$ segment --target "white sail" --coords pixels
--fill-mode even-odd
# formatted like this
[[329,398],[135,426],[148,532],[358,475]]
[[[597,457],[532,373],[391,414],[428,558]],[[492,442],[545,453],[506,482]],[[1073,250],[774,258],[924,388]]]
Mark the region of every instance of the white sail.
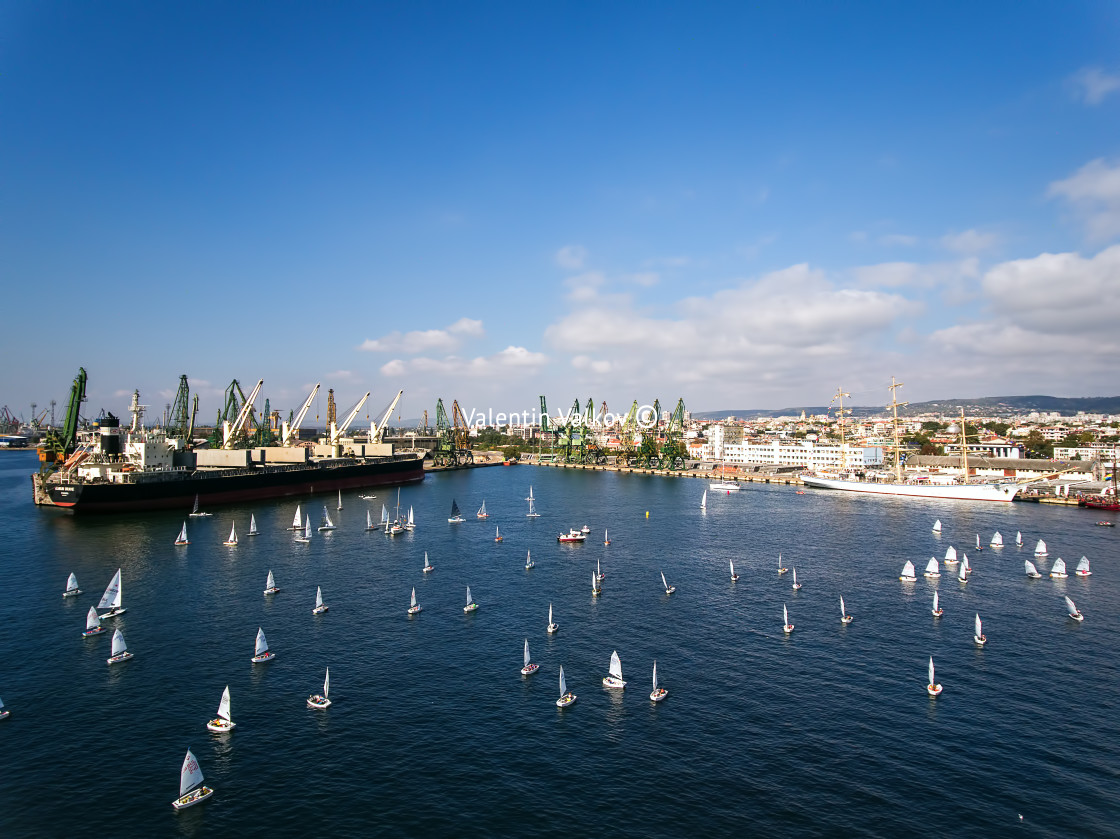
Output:
[[301,513],[301,508],[298,503],[297,506],[294,517],[292,525],[292,529],[297,529],[301,526],[303,517]]
[[617,679],[622,680],[622,671],[620,659],[616,651],[613,651],[611,657],[609,669],[609,675]]
[[337,510],[342,510],[343,508],[341,496],[341,491],[339,488],[338,493]]
[[729,559],[729,562],[730,574],[733,578],[735,575],[733,562],[734,561]]
[[118,569],[104,593],[98,605],[98,608],[115,609],[120,607],[122,600],[122,590],[121,569]]
[[329,668],[330,667],[326,668],[324,684],[323,691],[323,698],[327,700],[329,693]]
[[700,505],[701,509],[706,509],[707,489],[705,489],[703,493],[701,503]]
[[911,578],[915,577],[915,569],[913,563],[908,560],[904,565],[900,575],[903,578]]
[[957,553],[954,547],[950,546],[946,551],[945,556],[945,562],[949,563],[957,561]]
[[413,586],[411,594],[411,602],[410,604],[413,609],[417,606],[417,600],[415,590]]
[[797,580],[796,569],[795,567],[791,570],[793,570],[793,577],[792,575],[793,582],[792,584],[795,589],[797,586]]
[[425,550],[424,557],[424,568],[430,568],[431,566],[429,561],[427,552]]
[[112,656],[116,656],[127,651],[127,646],[123,635],[120,629],[116,629],[112,638],[112,645],[111,652]]
[[549,610],[548,623],[550,627],[553,623],[553,608],[550,602]]
[[967,569],[965,565],[961,564],[958,571],[958,580],[962,582],[967,582]]
[[652,690],[655,694],[658,689],[657,669],[656,664],[656,660],[654,660],[652,674]]
[[845,604],[842,595],[839,597],[840,603],[840,607],[842,618],[846,616]]
[[469,586],[466,586],[466,605],[470,605],[473,601],[471,593]]
[[486,507],[486,503],[484,499],[476,515],[481,518],[487,516]]
[[231,527],[231,531],[229,537],[227,541],[230,543],[237,543],[236,528],[235,521]]
[[381,519],[381,524],[386,526],[389,522],[389,517],[387,509],[383,503]]
[[933,661],[931,656],[929,659],[928,671],[929,685],[935,685],[935,670]]
[[230,694],[228,684],[224,690],[221,698],[217,714],[218,717],[228,722],[231,721],[230,710]]
[[255,656],[263,655],[269,648],[263,628],[259,628],[256,636],[255,645]]
[[323,599],[320,586],[317,586],[317,589],[315,603],[315,607],[318,608],[323,605]]
[[559,683],[560,695],[564,696],[567,692],[566,682],[563,669],[561,665],[560,670],[559,679]]
[[976,534],[975,543],[976,550],[981,550],[981,545],[980,538],[978,534]]
[[1035,548],[1034,555],[1037,557],[1041,557],[1048,556],[1048,552],[1046,544],[1043,540],[1039,539],[1037,543]]
[[1073,615],[1078,613],[1077,607],[1074,602],[1069,596],[1065,596],[1064,598],[1069,614]]
[[180,797],[184,796],[190,791],[202,783],[204,779],[202,771],[195,757],[188,748],[181,770],[180,789]]
[[199,494],[196,493],[192,510],[192,514],[198,514],[200,507],[200,501]]
[[310,518],[309,515],[305,517],[304,536],[305,539],[312,539],[312,530],[310,522]]
[[87,614],[86,629],[91,630],[100,626],[100,619],[95,608],[91,606]]
[[78,584],[76,576],[74,573],[71,573],[68,578],[65,591],[69,592],[78,591]]
[[408,517],[407,522],[407,527],[412,530],[415,526],[413,508],[410,504]]
[[592,575],[592,592],[596,591],[599,589],[597,573],[593,572]]
[[926,575],[939,575],[939,564],[935,557],[931,557],[926,567],[925,572]]
[[273,572],[270,570],[267,577],[266,584],[266,588],[269,589],[275,588],[275,582]]
[[982,627],[982,623],[980,618],[978,614],[976,614],[974,624],[975,636],[978,638],[983,638]]
[[178,543],[184,544],[188,542],[187,523],[184,521],[180,532],[175,541]]
[[523,656],[524,666],[528,666],[530,662],[530,654],[528,642],[526,637],[524,643],[524,647]]
[[1051,570],[1051,576],[1060,575],[1066,575],[1066,566],[1063,559],[1059,558],[1054,563]]
[[972,570],[969,563],[967,556],[962,554],[962,558],[961,567],[965,573],[971,573]]
[[1016,539],[1015,541],[1017,546],[1021,547],[1023,544],[1023,539],[1021,533],[1017,531],[1016,535]]
[[665,588],[667,591],[669,587],[666,580],[665,576],[663,572],[661,572],[661,577]]
[[323,506],[323,512],[324,526],[333,528],[334,526],[333,522],[330,517],[326,506]]
[[1029,576],[1035,576],[1039,574],[1036,567],[1029,559],[1024,561],[1025,569],[1025,573]]
[[1003,538],[1000,532],[996,531],[993,535],[990,542],[990,547],[1003,547]]
[[250,528],[249,529],[248,536],[257,535],[258,532],[255,520],[255,514],[251,514]]
[[942,533],[942,525],[939,519],[935,521],[932,530],[935,533]]
[[1082,556],[1076,568],[1076,572],[1083,575],[1090,573],[1090,563],[1086,556]]
[[369,509],[367,507],[367,530],[371,530],[375,528],[372,521],[372,515]]
[[933,597],[933,611],[936,612],[939,610],[939,596],[937,591],[935,589]]
[[783,608],[783,626],[789,626],[788,611],[787,606],[784,603]]

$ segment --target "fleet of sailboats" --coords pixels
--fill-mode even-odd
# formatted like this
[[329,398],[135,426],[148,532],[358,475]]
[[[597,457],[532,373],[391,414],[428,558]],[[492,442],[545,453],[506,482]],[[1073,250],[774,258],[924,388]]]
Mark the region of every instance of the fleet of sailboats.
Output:
[[180,773],[180,797],[172,802],[172,806],[177,810],[192,806],[208,798],[213,794],[214,790],[203,784],[204,779],[202,771],[195,757],[188,748]]
[[207,729],[216,733],[227,733],[237,726],[232,720],[230,713],[230,692],[227,684],[222,695],[217,713],[217,717],[208,721],[206,725]]

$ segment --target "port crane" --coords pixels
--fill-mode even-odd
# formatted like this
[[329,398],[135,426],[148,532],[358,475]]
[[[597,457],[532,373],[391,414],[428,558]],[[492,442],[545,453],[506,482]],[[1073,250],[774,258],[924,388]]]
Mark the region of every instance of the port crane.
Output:
[[[263,378],[257,382],[247,399],[245,399],[236,417],[232,423],[227,419],[222,422],[222,427],[223,440],[221,448],[226,450],[233,449],[235,445],[245,428],[253,411],[253,405],[263,385]],[[228,393],[232,402],[232,390],[236,384],[236,390],[240,393],[240,388],[235,379]]]
[[469,448],[469,428],[457,401],[453,400],[452,415],[450,420],[443,404],[442,399],[438,399],[436,408],[436,431],[437,441],[433,456],[433,463],[438,466],[451,466],[473,464],[473,454]]
[[79,368],[79,373],[72,383],[67,410],[64,416],[61,432],[52,428],[46,435],[39,455],[41,463],[45,465],[63,459],[75,449],[81,404],[86,398],[87,373],[83,368]]
[[384,413],[379,423],[371,424],[370,437],[369,436],[370,443],[377,444],[382,442],[382,437],[388,422],[403,393],[403,388],[395,396]]
[[180,381],[170,414],[168,433],[169,438],[178,438],[182,440],[185,447],[190,445],[199,405],[199,397],[195,395],[192,408],[187,374],[180,376]]
[[307,399],[294,419],[282,424],[281,433],[281,445],[287,447],[294,446],[299,440],[298,434],[300,427],[320,388],[321,383],[316,383]]
[[360,398],[354,407],[349,413],[341,424],[337,424],[332,420],[329,426],[329,445],[339,445],[342,435],[346,432],[364,404],[370,396],[370,392],[366,392],[364,396]]

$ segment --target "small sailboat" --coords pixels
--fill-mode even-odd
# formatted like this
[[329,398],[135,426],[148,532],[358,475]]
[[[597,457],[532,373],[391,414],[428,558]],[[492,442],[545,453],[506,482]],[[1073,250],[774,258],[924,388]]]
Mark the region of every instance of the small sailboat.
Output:
[[248,531],[247,536],[254,536],[259,535],[255,520],[255,514],[251,514],[250,526]]
[[382,513],[380,521],[380,525],[387,533],[390,525],[390,521],[387,509],[383,503]]
[[938,618],[943,615],[944,611],[939,605],[939,598],[938,593],[935,589],[933,597],[933,606],[931,612],[933,616]]
[[122,607],[123,591],[122,586],[121,569],[118,569],[104,593],[97,608],[109,610],[99,615],[100,619],[104,619],[117,616],[127,611]]
[[301,543],[309,543],[312,538],[312,533],[309,514],[305,519],[304,527],[302,533],[295,537],[295,541]]
[[847,613],[843,597],[841,594],[840,598],[841,623],[845,625],[850,624],[854,618],[853,616]]
[[734,561],[729,559],[730,576],[731,582],[737,582],[739,578],[739,575],[735,573],[733,562]]
[[609,539],[608,532],[605,528],[604,535],[604,545],[610,545],[611,543]]
[[107,660],[107,664],[111,665],[117,663],[125,661],[133,657],[132,653],[128,652],[124,637],[120,629],[115,629],[112,641],[111,656]]
[[975,551],[980,552],[982,551],[981,543],[979,535],[980,534],[976,534],[975,539]]
[[1084,620],[1084,617],[1078,609],[1070,597],[1066,596],[1064,598],[1069,616],[1075,620],[1080,622]]
[[228,684],[224,690],[221,698],[216,718],[210,720],[206,725],[207,729],[216,733],[227,733],[237,726],[231,719],[230,710],[230,693]]
[[796,568],[794,566],[792,574],[793,574],[792,579],[793,579],[792,588],[794,591],[799,590],[802,586],[797,580]]
[[707,489],[705,488],[703,492],[700,507],[701,510],[706,510],[707,506]]
[[601,571],[600,559],[597,559],[596,576],[601,581],[606,577],[605,573]]
[[778,576],[784,575],[789,570],[782,565],[782,556],[780,552],[778,560]]
[[320,615],[329,611],[329,607],[325,604],[324,604],[320,585],[317,588],[315,602],[315,606],[312,611],[312,614],[316,615]]
[[407,614],[412,615],[418,614],[422,611],[422,607],[418,603],[414,586],[411,593],[411,600],[409,609],[407,610]]
[[932,697],[938,696],[942,691],[942,686],[935,681],[935,670],[932,658],[930,656],[928,668],[928,677],[927,692]]
[[329,697],[329,666],[326,670],[322,693],[310,695],[307,700],[307,706],[312,709],[319,710],[326,710],[331,704]]
[[932,532],[938,534],[942,533],[942,525],[939,519],[937,519],[934,524],[932,528]]
[[78,586],[76,575],[72,572],[68,578],[62,597],[71,597],[79,595],[82,593]]
[[935,578],[940,577],[939,564],[935,557],[931,557],[924,572],[924,576],[928,578]]
[[302,513],[301,512],[301,505],[297,504],[297,506],[292,524],[288,529],[296,531],[302,530],[304,526]]
[[266,587],[263,592],[264,595],[271,595],[276,593],[280,590],[276,585],[272,570],[270,569],[267,576],[266,583]]
[[1028,559],[1023,561],[1024,563],[1026,576],[1033,579],[1041,578],[1041,574],[1033,563]]
[[184,521],[180,532],[174,541],[174,545],[181,546],[189,545],[189,541],[187,531],[187,523]]
[[527,551],[527,556],[525,564],[525,569],[528,570],[534,567],[535,564],[531,558],[531,551]]
[[432,566],[429,560],[427,552],[425,550],[424,556],[424,560],[423,573],[429,573],[434,570],[434,566]]
[[500,533],[500,529],[496,525],[495,537],[494,542],[502,542],[503,538]]
[[958,571],[958,581],[963,584],[968,582],[967,571],[965,564],[960,564]]
[[451,515],[448,519],[448,523],[461,523],[465,521],[461,514],[457,504],[455,500],[453,500],[451,511]]
[[1086,556],[1082,556],[1075,570],[1076,576],[1086,577],[1091,575],[1090,563]]
[[408,516],[406,522],[404,526],[405,530],[414,531],[416,526],[415,524],[414,513],[413,507],[410,504]]
[[990,541],[990,547],[994,549],[997,548],[1002,548],[1004,545],[1002,536],[1000,532],[996,531],[993,535]]
[[323,509],[322,524],[316,529],[320,532],[334,530],[336,527],[329,515],[327,507],[324,504]]
[[338,493],[337,510],[340,511],[343,509],[341,494],[341,490],[339,488]]
[[560,696],[556,701],[557,707],[566,708],[575,702],[577,698],[574,694],[568,691],[564,674],[563,668],[561,665],[559,679]]
[[664,574],[662,570],[661,576],[665,590],[666,595],[670,595],[676,591],[675,586],[670,586],[667,582]]
[[367,507],[367,518],[366,531],[372,531],[377,529],[376,525],[373,523],[371,511]]
[[1065,564],[1063,559],[1059,558],[1053,564],[1050,573],[1050,577],[1056,579],[1064,579],[1068,577]]
[[1041,539],[1039,539],[1034,550],[1034,556],[1037,558],[1048,557],[1048,551],[1046,543]]
[[968,560],[967,555],[962,554],[962,559],[960,567],[963,572],[967,575],[972,573],[972,569]]
[[204,512],[200,511],[200,504],[199,495],[196,494],[192,511],[189,515],[191,517],[210,517],[212,514],[208,512]]
[[269,650],[268,643],[262,628],[258,628],[258,632],[255,641],[255,650],[254,655],[251,659],[251,663],[261,663],[269,661],[275,658],[275,654]]
[[652,674],[652,690],[650,694],[651,701],[658,702],[662,701],[667,695],[668,691],[660,686],[658,682],[656,660],[654,660]]
[[625,689],[626,683],[622,677],[623,675],[619,656],[615,650],[611,657],[609,667],[609,675],[603,678],[602,682],[605,687],[613,689]]
[[527,517],[539,517],[540,514],[536,511],[532,486],[530,486],[529,495],[525,500],[528,502],[528,510]]
[[553,608],[550,602],[549,609],[547,631],[549,634],[553,634],[557,632],[559,627],[557,623],[554,622],[553,617]]
[[1016,547],[1023,547],[1023,538],[1020,532],[1017,531],[1015,541]]
[[899,577],[899,580],[907,582],[911,582],[916,580],[915,569],[913,563],[908,560],[904,565]]
[[783,604],[783,632],[788,635],[794,630],[794,625],[789,621],[787,605]]
[[484,519],[490,517],[486,510],[486,504],[485,499],[476,514],[477,519]]
[[592,572],[592,588],[591,588],[593,596],[598,596],[602,593],[602,588],[598,578],[598,575],[594,572]]
[[977,612],[975,616],[974,627],[974,642],[981,647],[985,644],[987,639],[982,630],[982,623]]
[[0,700],[0,720],[6,719],[10,716],[10,712],[4,709],[4,704],[1,698]]
[[83,637],[91,637],[107,630],[100,625],[100,619],[95,608],[91,606],[87,613],[86,628],[82,633]]
[[527,637],[524,642],[523,659],[523,666],[520,671],[523,676],[531,675],[539,670],[539,665],[531,662],[528,642]]
[[223,545],[228,546],[236,546],[238,543],[236,532],[236,526],[234,521],[231,527],[231,531],[229,537],[223,543]]
[[180,780],[180,797],[171,803],[177,811],[192,806],[206,799],[212,795],[215,790],[203,784],[204,777],[200,767],[193,753],[188,749],[181,769]]
[[469,586],[466,586],[466,604],[463,610],[466,613],[474,612],[480,607],[473,600]]
[[944,564],[951,566],[957,564],[958,561],[956,549],[951,545],[946,551],[944,559]]

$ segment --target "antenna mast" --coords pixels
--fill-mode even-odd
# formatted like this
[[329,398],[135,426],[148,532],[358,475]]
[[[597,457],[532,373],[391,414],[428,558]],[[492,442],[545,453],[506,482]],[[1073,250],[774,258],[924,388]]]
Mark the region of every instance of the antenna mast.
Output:
[[903,386],[903,383],[897,383],[892,375],[892,383],[889,387],[892,397],[892,402],[888,407],[892,408],[893,416],[893,427],[895,454],[895,469],[896,481],[902,483],[901,471],[900,450],[900,441],[898,429],[898,419],[897,408],[908,406],[908,402],[898,403],[896,397],[895,390],[899,387]]

